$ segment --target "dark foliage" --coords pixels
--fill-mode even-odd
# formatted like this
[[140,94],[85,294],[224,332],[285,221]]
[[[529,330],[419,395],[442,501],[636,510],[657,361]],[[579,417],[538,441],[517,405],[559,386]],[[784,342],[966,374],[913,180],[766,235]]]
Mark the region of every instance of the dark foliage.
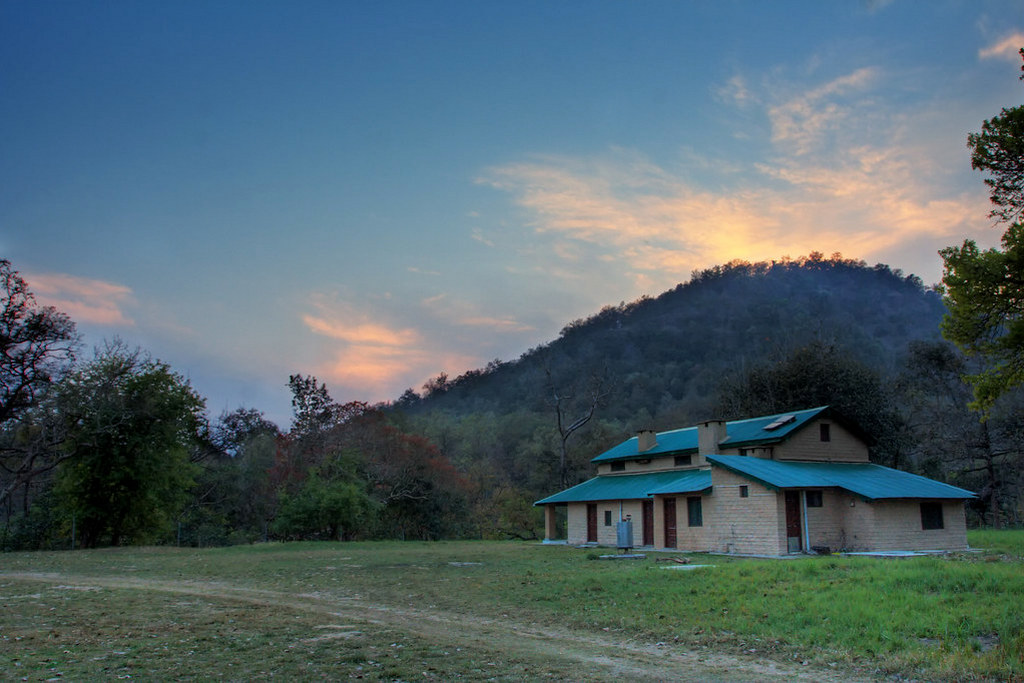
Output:
[[940,251],[944,264],[945,301],[949,311],[943,323],[943,335],[967,354],[983,360],[983,366],[967,377],[974,390],[973,408],[988,417],[1000,397],[1024,384],[1024,227],[1021,220],[1024,209],[1024,106],[1002,109],[1001,114],[983,123],[982,133],[968,135],[968,146],[972,151],[972,167],[988,174],[985,183],[989,186],[991,203],[995,206],[990,215],[1009,224],[1001,239],[1001,249],[979,250],[974,240],[965,240],[960,247],[948,247]]
[[50,474],[65,456],[60,447],[65,433],[42,405],[52,387],[72,366],[78,341],[74,323],[64,314],[51,307],[38,305],[26,282],[6,259],[0,259],[0,506],[6,518],[12,514],[11,497],[21,488],[22,513],[27,514],[30,491],[36,479]]
[[[937,340],[944,309],[940,295],[916,278],[885,266],[815,253],[804,258],[752,263],[738,261],[696,272],[690,281],[658,296],[606,307],[594,316],[568,323],[555,341],[527,351],[515,362],[496,361],[452,379],[445,376],[429,383],[423,398],[410,391],[391,407],[392,419],[401,414],[411,429],[429,437],[462,471],[486,471],[491,491],[515,490],[536,499],[559,488],[562,452],[556,414],[551,407],[551,386],[577,385],[580,404],[566,412],[574,418],[587,413],[588,383],[592,377],[603,377],[601,402],[586,425],[574,434],[565,470],[572,484],[593,475],[589,459],[642,428],[671,429],[713,417],[736,417],[747,410],[759,412],[758,406],[723,406],[722,395],[757,370],[765,370],[803,349],[827,348],[833,361],[865,380],[866,392],[885,389],[901,365],[910,341]],[[888,429],[899,429],[890,395],[882,415],[852,415],[877,437],[877,457],[889,464],[897,462],[905,445]],[[503,527],[496,503],[481,492],[482,533],[516,536],[532,531]],[[841,399],[838,392],[817,391],[792,396],[815,405]]]

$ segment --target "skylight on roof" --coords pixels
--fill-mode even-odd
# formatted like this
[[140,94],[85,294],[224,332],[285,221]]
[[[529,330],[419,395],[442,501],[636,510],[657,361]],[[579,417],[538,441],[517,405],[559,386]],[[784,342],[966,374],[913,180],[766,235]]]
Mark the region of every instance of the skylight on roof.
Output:
[[773,431],[793,422],[796,420],[796,415],[788,414],[779,417],[765,427],[764,430],[769,431]]

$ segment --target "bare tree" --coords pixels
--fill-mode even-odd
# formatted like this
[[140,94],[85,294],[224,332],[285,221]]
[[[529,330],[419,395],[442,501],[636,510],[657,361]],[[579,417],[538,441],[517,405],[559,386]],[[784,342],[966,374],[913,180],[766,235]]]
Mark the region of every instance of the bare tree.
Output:
[[594,372],[588,377],[585,388],[578,395],[575,383],[571,383],[566,387],[561,388],[557,386],[550,368],[546,368],[548,399],[556,414],[556,423],[560,438],[560,451],[559,470],[560,486],[565,487],[569,485],[568,470],[568,441],[576,432],[589,423],[610,392],[607,372]]

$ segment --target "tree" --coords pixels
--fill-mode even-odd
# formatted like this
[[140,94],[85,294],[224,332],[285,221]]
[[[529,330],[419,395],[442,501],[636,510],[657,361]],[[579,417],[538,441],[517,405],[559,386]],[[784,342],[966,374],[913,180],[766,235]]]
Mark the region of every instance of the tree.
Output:
[[963,378],[968,372],[968,360],[947,342],[917,342],[910,345],[904,367],[897,379],[896,386],[901,398],[900,402],[911,438],[910,459],[918,472],[975,491],[980,498],[972,502],[974,511],[995,528],[1000,527],[1002,509],[1011,509],[1015,494],[1007,484],[1019,467],[1021,456],[1021,440],[1014,435],[1015,420],[1011,394],[1000,399],[989,420],[982,422],[976,419],[967,407],[971,390]]
[[979,250],[974,240],[965,240],[960,247],[949,247],[940,251],[944,264],[943,282],[948,313],[943,322],[943,335],[968,354],[987,360],[987,368],[966,377],[975,389],[971,407],[987,416],[995,401],[1007,391],[1024,383],[1024,225],[1020,222],[1024,205],[1024,105],[1012,108],[1003,108],[1000,115],[984,122],[981,133],[968,135],[968,146],[972,151],[972,168],[989,173],[990,177],[985,179],[994,208],[990,215],[1010,224],[1001,241],[1002,249]]
[[276,458],[273,474],[277,488],[294,490],[312,468],[319,467],[331,458],[332,451],[337,451],[336,444],[339,428],[358,419],[372,409],[367,403],[356,401],[339,404],[332,399],[325,384],[313,376],[290,375],[289,386],[293,394],[292,403],[295,417],[289,433],[282,439]]
[[266,418],[262,412],[254,408],[239,408],[233,411],[222,413],[212,430],[212,441],[221,453],[232,458],[238,457],[244,450],[247,444],[254,439],[265,436],[274,437],[278,436],[280,432],[276,424]]
[[380,410],[370,410],[357,419],[339,426],[335,442],[335,457],[343,464],[335,468],[339,476],[354,469],[359,480],[365,483],[368,493],[380,506],[376,521],[378,533],[403,539],[413,537],[428,540],[452,535],[453,528],[461,521],[460,514],[465,504],[466,482],[447,458],[425,437],[406,433],[389,422]]
[[[575,433],[591,421],[597,409],[604,401],[610,392],[608,386],[607,371],[600,373],[591,373],[581,397],[577,396],[574,384],[570,384],[567,388],[559,388],[553,378],[550,368],[546,369],[548,400],[555,412],[557,428],[560,440],[559,467],[559,483],[563,488],[569,486],[569,462],[568,441]],[[574,420],[570,415],[579,415]]]
[[103,543],[142,542],[154,540],[162,532],[169,532],[194,483],[197,466],[190,461],[190,451],[204,426],[204,401],[183,378],[171,371],[170,367],[116,341],[98,350],[93,360],[69,376],[61,388],[60,403],[70,429],[65,447],[75,455],[60,467],[56,491],[59,503],[69,516],[74,515],[84,547],[91,547]]
[[325,384],[318,382],[317,378],[313,376],[290,375],[288,384],[292,392],[292,404],[295,415],[292,432],[301,435],[310,435],[329,429],[335,421],[336,404],[331,398]]
[[317,538],[327,540],[343,540],[365,526],[367,520],[379,507],[356,481],[324,480],[314,469],[297,492],[293,495],[283,494],[279,511],[274,523],[274,533],[293,538]]
[[1003,251],[994,248],[981,252],[972,240],[966,240],[961,247],[949,247],[940,252],[945,263],[944,283],[948,312],[942,323],[943,335],[969,355],[981,357],[987,361],[987,367],[966,377],[975,390],[971,407],[987,415],[996,400],[1009,389],[1024,383],[1024,225],[1018,223],[1009,227],[1002,238]]
[[[53,417],[52,411],[42,405],[44,396],[73,363],[79,341],[74,324],[66,315],[51,307],[40,307],[25,282],[7,259],[0,259],[0,506],[18,489],[27,486],[34,478],[52,471],[66,455],[58,448],[63,440],[63,431]],[[27,508],[28,495],[23,498]]]
[[828,405],[863,432],[871,443],[871,454],[873,459],[898,468],[902,449],[902,422],[893,405],[893,400],[877,373],[851,358],[847,350],[818,341],[796,349],[778,361],[764,363],[723,383],[719,392],[718,405],[723,418],[730,419],[777,413]]
[[[989,214],[1007,223],[1019,222],[1024,208],[1024,105],[1010,108],[1002,108],[1000,115],[983,122],[982,132],[968,134],[968,147],[972,150],[971,160],[973,169],[986,171],[992,175],[983,182],[990,188],[990,200],[997,207]],[[1019,52],[1024,60],[1024,47]],[[1024,73],[1020,78],[1024,82]]]
[[194,544],[228,543],[241,541],[250,542],[266,536],[268,521],[271,517],[275,493],[270,484],[270,471],[273,467],[279,430],[274,423],[266,419],[263,413],[253,408],[240,408],[223,413],[211,427],[207,449],[211,454],[197,462],[200,469],[190,502],[179,519],[179,543]]
[[38,393],[46,389],[73,360],[78,341],[74,323],[64,314],[51,307],[38,306],[24,279],[12,269],[10,261],[0,258],[0,423],[6,422],[34,404]]

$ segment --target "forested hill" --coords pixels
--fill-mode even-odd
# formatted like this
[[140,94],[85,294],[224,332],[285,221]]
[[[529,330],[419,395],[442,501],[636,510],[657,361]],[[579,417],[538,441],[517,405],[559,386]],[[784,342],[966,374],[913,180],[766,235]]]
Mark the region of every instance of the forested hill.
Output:
[[734,262],[695,273],[690,281],[658,296],[604,308],[592,317],[568,323],[558,339],[524,353],[516,362],[495,362],[451,380],[442,375],[427,383],[421,398],[410,391],[395,405],[411,416],[440,412],[451,417],[486,414],[551,413],[554,396],[572,397],[578,413],[595,391],[603,396],[595,415],[628,431],[641,427],[670,428],[712,416],[726,380],[743,374],[748,368],[777,360],[814,341],[843,349],[843,353],[887,377],[901,364],[910,341],[937,339],[944,308],[939,294],[923,286],[921,280],[885,266],[814,254],[806,258],[756,263]]

